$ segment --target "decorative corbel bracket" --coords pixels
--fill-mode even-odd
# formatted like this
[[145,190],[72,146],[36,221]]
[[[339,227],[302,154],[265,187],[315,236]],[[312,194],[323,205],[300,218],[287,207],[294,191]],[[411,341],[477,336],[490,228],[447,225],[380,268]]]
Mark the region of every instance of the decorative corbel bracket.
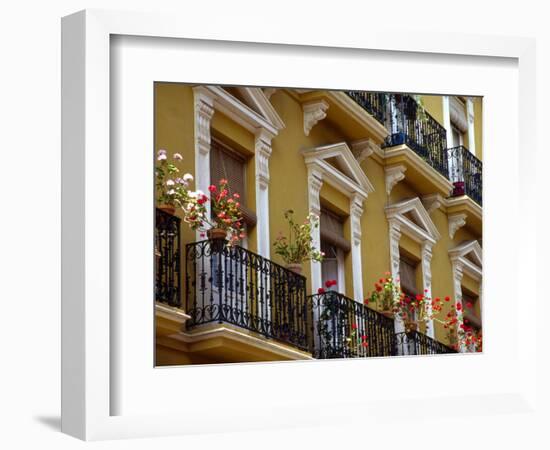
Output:
[[464,226],[466,223],[466,219],[467,215],[465,214],[456,214],[448,217],[449,233],[450,238],[453,239],[455,235],[457,230]]
[[351,149],[353,154],[359,163],[361,163],[375,152],[377,145],[369,137],[364,139],[358,140],[351,143]]
[[445,199],[439,194],[431,194],[424,196],[421,200],[424,206],[428,212],[430,214],[436,210],[442,207],[445,203]]
[[302,106],[303,111],[304,133],[308,137],[311,130],[319,121],[323,120],[326,116],[326,112],[329,107],[329,105],[326,101],[322,100],[318,100],[310,102],[304,103]]
[[389,196],[394,186],[405,178],[404,174],[407,168],[403,165],[392,165],[394,166],[389,166],[385,168],[385,177],[386,191]]

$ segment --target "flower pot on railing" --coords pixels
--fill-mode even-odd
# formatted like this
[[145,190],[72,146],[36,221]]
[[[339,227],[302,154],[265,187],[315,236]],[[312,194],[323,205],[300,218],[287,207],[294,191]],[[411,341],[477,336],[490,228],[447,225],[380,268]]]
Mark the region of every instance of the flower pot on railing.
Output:
[[293,264],[287,264],[285,268],[299,275],[303,274],[302,273],[302,264],[296,263],[291,263]]
[[223,229],[219,228],[212,228],[207,231],[207,235],[211,243],[211,247],[213,252],[221,252],[226,245],[227,231]]
[[454,188],[453,189],[453,196],[460,196],[465,195],[465,185],[464,181],[458,181],[453,183]]
[[408,320],[405,320],[405,332],[409,337],[413,335],[417,332],[418,328],[418,326],[417,322]]
[[162,211],[174,216],[176,208],[174,206],[166,204],[162,204],[158,206],[158,209],[162,210]]

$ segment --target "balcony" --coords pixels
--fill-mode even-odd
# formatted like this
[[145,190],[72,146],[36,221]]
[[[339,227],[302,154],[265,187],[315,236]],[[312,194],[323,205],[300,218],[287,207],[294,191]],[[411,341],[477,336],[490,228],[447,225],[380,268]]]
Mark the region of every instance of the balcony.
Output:
[[339,293],[330,291],[325,293],[308,296],[313,326],[310,342],[310,350],[314,357],[318,359],[390,356],[394,354],[394,321],[378,312]]
[[[185,300],[181,299],[181,270],[180,219],[157,208],[155,237],[156,269],[155,298],[157,305],[157,338],[163,345],[181,349],[199,356],[195,361],[233,362],[250,360],[319,359],[366,357],[443,353],[453,352],[449,348],[422,334],[402,336],[394,333],[394,320],[339,293],[331,291],[306,297],[306,278],[240,246],[228,246],[222,241],[208,240],[186,244],[185,265]],[[231,347],[231,357],[226,355]]]
[[454,349],[445,345],[438,341],[433,339],[426,335],[417,331],[407,333],[403,332],[394,334],[394,355],[404,356],[407,355],[427,355],[440,354],[457,353]]
[[454,187],[452,194],[453,197],[467,195],[479,205],[482,206],[482,162],[477,158],[467,149],[463,145],[448,149],[449,168],[450,178],[453,183]]
[[207,240],[186,245],[186,312],[191,317],[187,324],[187,331],[209,323],[229,324],[290,345],[302,350],[308,350],[308,329],[306,297],[306,278],[299,275],[265,258],[239,246],[228,246],[223,242]]
[[383,93],[377,93],[362,91],[346,91],[347,95],[351,98],[378,121],[381,125],[385,126],[386,111],[387,105],[387,95]]
[[155,300],[160,303],[166,304],[170,306],[176,307],[181,305],[181,281],[180,258],[181,254],[180,249],[180,225],[181,219],[160,209],[156,208],[155,233],[155,260],[156,264],[155,285]]
[[315,358],[320,359],[395,356],[457,353],[453,349],[420,332],[404,333],[395,333],[394,320],[337,292],[327,292],[323,294],[309,296],[312,311],[313,327],[313,333],[311,337],[311,352]]

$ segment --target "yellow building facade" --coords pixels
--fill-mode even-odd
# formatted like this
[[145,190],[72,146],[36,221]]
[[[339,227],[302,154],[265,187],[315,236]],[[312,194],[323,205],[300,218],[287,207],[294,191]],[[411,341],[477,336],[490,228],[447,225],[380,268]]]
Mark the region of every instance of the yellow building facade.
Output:
[[[194,188],[204,192],[222,176],[241,193],[247,236],[230,255],[212,254],[205,237],[189,228],[176,209],[173,219],[157,209],[156,365],[168,365],[439,353],[448,353],[453,343],[459,352],[474,350],[453,336],[458,331],[446,328],[443,322],[454,306],[468,327],[481,336],[482,276],[482,98],[468,97],[422,96],[382,93],[309,90],[303,89],[202,86],[158,82],[155,86],[155,150],[166,149],[168,156],[182,154],[181,168],[194,176]],[[363,305],[376,283],[389,272],[409,292],[441,298],[442,310],[437,319],[421,325],[415,334],[406,333],[401,322],[376,311],[376,307]],[[272,246],[277,235],[289,229],[283,214],[289,209],[299,221],[312,213],[320,217],[321,227],[312,231],[313,243],[326,254],[323,262],[304,262],[301,277],[287,270]],[[336,279],[334,303],[327,303],[318,293],[328,279]],[[353,350],[356,329],[369,336],[369,348]]]

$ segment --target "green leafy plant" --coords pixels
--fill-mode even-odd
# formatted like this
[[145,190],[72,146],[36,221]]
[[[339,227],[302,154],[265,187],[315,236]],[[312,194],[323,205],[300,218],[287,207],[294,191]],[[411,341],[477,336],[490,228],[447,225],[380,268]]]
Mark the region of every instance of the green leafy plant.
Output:
[[286,264],[301,264],[306,261],[312,260],[318,262],[322,261],[324,254],[313,246],[312,230],[319,227],[319,217],[314,214],[309,214],[304,222],[300,224],[294,221],[293,210],[288,210],[283,214],[288,224],[288,236],[284,236],[281,232],[276,239],[274,245],[276,254],[280,256]]

